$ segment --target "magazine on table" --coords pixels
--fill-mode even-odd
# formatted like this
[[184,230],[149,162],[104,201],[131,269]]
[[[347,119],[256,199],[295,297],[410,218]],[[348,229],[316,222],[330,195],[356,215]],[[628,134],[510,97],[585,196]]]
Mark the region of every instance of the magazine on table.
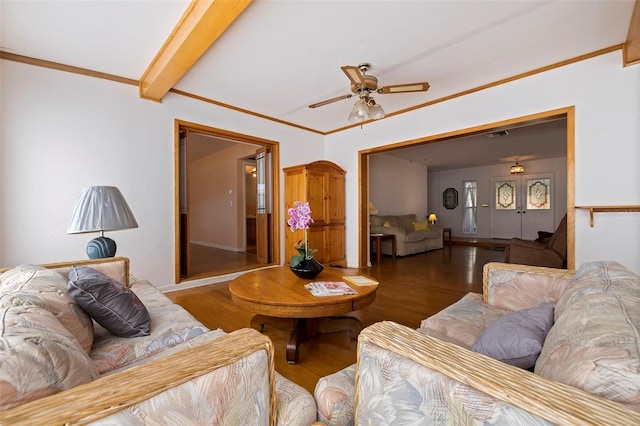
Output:
[[346,283],[341,281],[337,282],[323,281],[319,281],[317,282],[312,282],[305,285],[305,288],[314,296],[329,296],[346,295],[357,294],[357,292]]

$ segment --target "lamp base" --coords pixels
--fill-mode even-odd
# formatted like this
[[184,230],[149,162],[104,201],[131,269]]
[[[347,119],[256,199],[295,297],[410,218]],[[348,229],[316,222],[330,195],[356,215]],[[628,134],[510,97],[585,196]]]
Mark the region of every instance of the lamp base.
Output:
[[114,240],[104,236],[100,236],[90,241],[87,245],[86,250],[87,254],[90,259],[95,259],[111,257],[115,256],[117,246]]

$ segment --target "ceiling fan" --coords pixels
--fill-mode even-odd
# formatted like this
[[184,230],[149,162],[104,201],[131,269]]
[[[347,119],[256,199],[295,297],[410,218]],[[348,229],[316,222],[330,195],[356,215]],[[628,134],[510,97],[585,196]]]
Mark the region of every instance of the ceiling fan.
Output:
[[352,94],[343,95],[316,103],[309,105],[309,108],[316,108],[322,106],[341,100],[350,98],[356,94],[358,98],[349,117],[349,121],[357,122],[366,120],[367,118],[378,119],[384,117],[384,112],[381,106],[370,96],[373,91],[381,94],[419,92],[426,91],[430,88],[429,83],[425,82],[406,84],[401,84],[378,87],[378,80],[375,76],[365,74],[372,66],[368,63],[362,63],[357,66],[341,66],[342,70],[351,82],[351,88]]

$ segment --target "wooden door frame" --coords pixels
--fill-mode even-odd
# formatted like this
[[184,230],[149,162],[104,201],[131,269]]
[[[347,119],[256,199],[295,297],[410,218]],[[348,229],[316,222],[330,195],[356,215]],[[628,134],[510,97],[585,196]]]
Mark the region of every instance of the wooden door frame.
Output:
[[[180,256],[181,252],[180,241],[180,140],[180,128],[186,128],[190,131],[201,133],[210,136],[242,143],[247,143],[257,145],[268,146],[271,152],[272,210],[272,227],[271,232],[272,264],[280,264],[280,233],[280,205],[279,142],[265,139],[191,122],[175,119],[174,124],[174,247],[174,271],[176,284],[187,281],[180,276]],[[207,276],[198,276],[197,279],[216,276],[218,274],[213,273]]]
[[369,155],[383,153],[397,149],[445,141],[463,137],[503,130],[510,128],[539,124],[544,122],[562,119],[566,119],[567,134],[566,138],[567,158],[567,265],[567,269],[575,269],[575,106],[561,108],[472,127],[376,147],[358,151],[358,189],[358,218],[359,222],[358,231],[358,261],[359,267],[366,267],[369,260],[369,215],[368,211],[369,193]]

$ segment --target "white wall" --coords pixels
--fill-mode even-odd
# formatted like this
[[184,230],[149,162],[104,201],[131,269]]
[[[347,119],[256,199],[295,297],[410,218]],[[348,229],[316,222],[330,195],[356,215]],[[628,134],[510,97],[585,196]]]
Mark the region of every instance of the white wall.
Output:
[[370,199],[378,210],[380,215],[399,215],[415,213],[419,221],[426,219],[428,186],[428,168],[422,164],[401,159],[388,154],[376,154],[369,157],[369,175]]
[[[74,204],[83,187],[91,185],[113,185],[120,188],[136,217],[140,228],[108,233],[118,243],[118,254],[131,258],[131,270],[136,277],[148,279],[159,288],[174,288],[174,120],[178,119],[277,141],[281,148],[281,168],[323,158],[323,136],[169,93],[161,104],[140,99],[137,87],[99,79],[1,60],[1,125],[2,161],[0,169],[2,216],[0,224],[0,264],[8,266],[24,263],[43,263],[86,258],[85,244],[98,234],[67,235],[66,228]],[[228,277],[219,277],[208,282],[224,281]]]
[[[640,205],[640,91],[640,66],[622,67],[621,50],[580,62],[403,114],[330,135],[325,138],[325,159],[337,163],[348,171],[346,180],[347,216],[347,260],[349,266],[357,266],[358,230],[353,218],[358,216],[358,178],[357,153],[361,150],[472,127],[575,105],[575,205]],[[575,240],[575,253],[576,265],[593,260],[616,260],[640,274],[640,213],[601,213],[596,216],[595,227],[590,228],[588,212],[579,209],[576,213]]]
[[189,238],[190,242],[232,251],[244,251],[245,244],[241,237],[244,235],[244,225],[238,222],[241,217],[244,221],[245,214],[243,199],[243,181],[246,173],[238,173],[238,166],[243,167],[240,159],[255,153],[255,146],[244,144],[234,144],[229,147],[189,163],[189,209],[190,233]]
[[[442,171],[434,171],[429,173],[429,211],[437,214],[439,225],[452,228],[452,236],[487,238],[492,238],[492,222],[491,211],[494,204],[493,196],[492,177],[509,175],[508,168],[504,163],[490,166],[477,167]],[[540,229],[553,232],[566,212],[567,208],[566,174],[567,176],[566,157],[552,159],[524,161],[527,174],[552,173],[554,177],[554,182],[552,196],[552,208],[554,212],[554,226],[548,229]],[[463,198],[463,184],[464,180],[476,180],[478,185],[477,202],[478,207],[477,220],[477,235],[462,234]],[[459,206],[454,209],[446,209],[443,205],[442,194],[445,188],[454,187],[459,192]],[[534,234],[532,240],[538,237]],[[488,203],[488,207],[481,206]]]
[[[346,169],[347,263],[357,267],[358,251],[358,150],[490,123],[568,106],[576,107],[575,139],[576,205],[640,205],[640,66],[621,68],[621,55],[618,51],[404,114],[322,137],[323,136],[169,93],[161,104],[138,99],[138,87],[1,60],[1,169],[0,264],[40,263],[83,258],[90,235],[66,235],[66,227],[72,208],[83,186],[113,184],[121,189],[141,226],[137,229],[114,232],[111,236],[119,243],[119,253],[132,259],[132,273],[163,289],[174,288],[174,119],[179,119],[277,141],[281,144],[280,168],[325,158]],[[616,260],[640,274],[640,215],[636,213],[597,214],[594,227],[590,229],[587,211],[576,212],[576,263],[605,259]],[[230,275],[203,282],[227,281]],[[280,194],[284,187],[281,173]],[[286,231],[281,224],[282,240]]]

